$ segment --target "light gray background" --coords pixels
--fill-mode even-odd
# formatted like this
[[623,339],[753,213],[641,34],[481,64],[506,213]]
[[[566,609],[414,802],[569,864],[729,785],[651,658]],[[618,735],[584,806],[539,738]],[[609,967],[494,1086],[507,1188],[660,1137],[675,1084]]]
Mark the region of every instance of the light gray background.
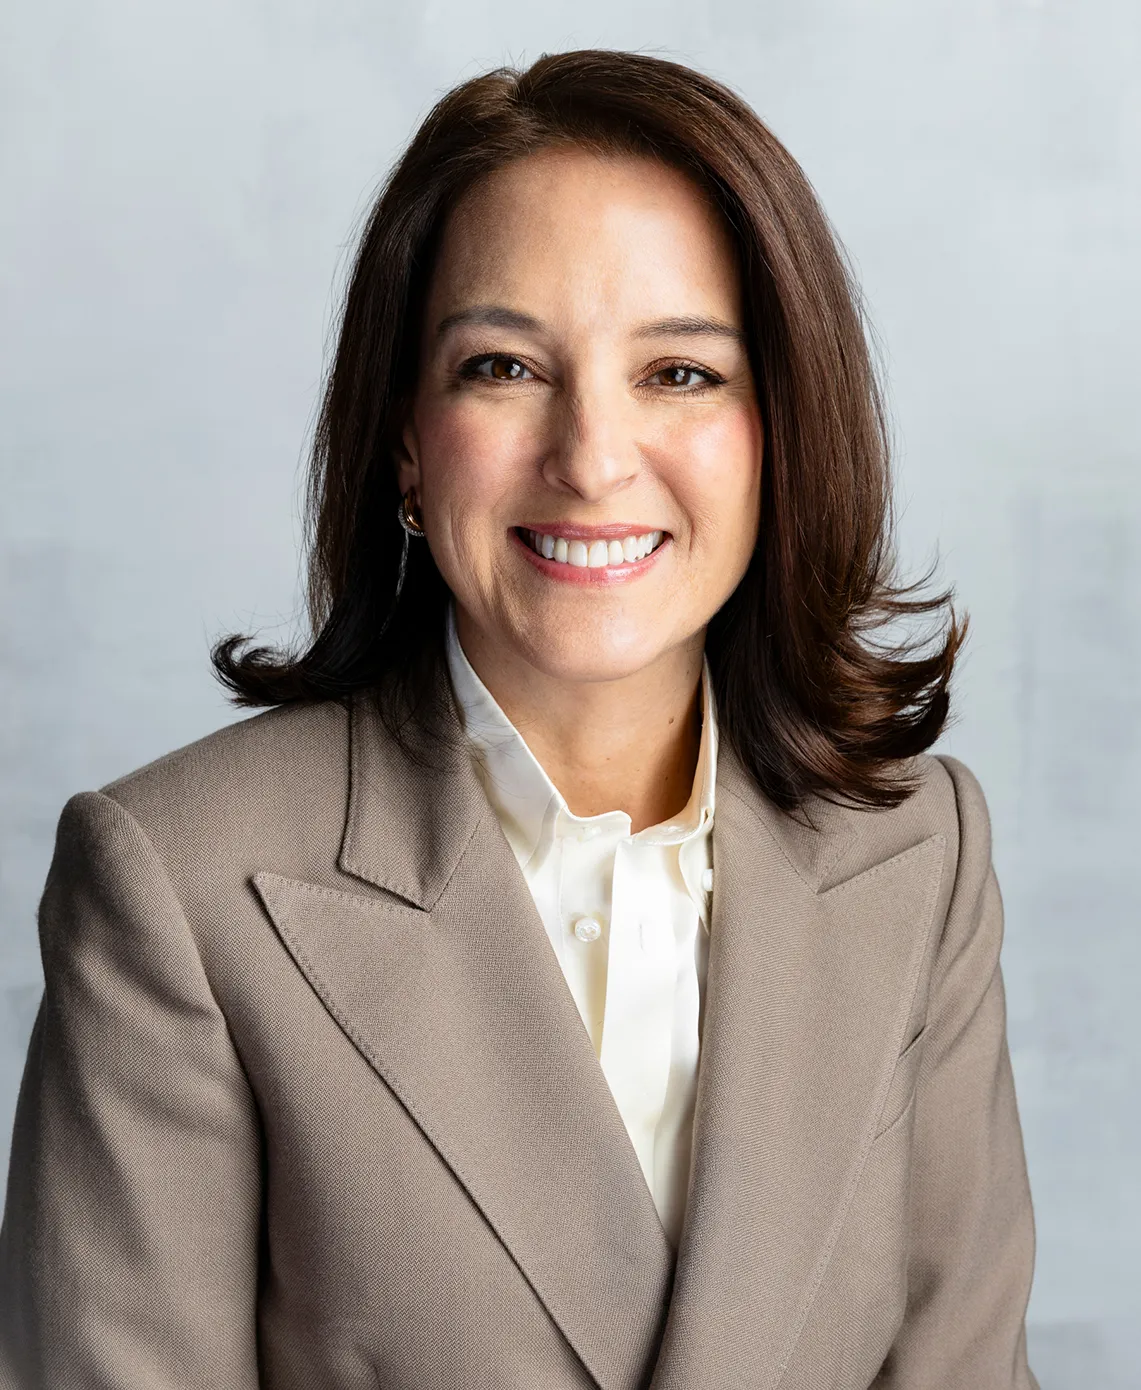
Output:
[[352,0],[83,0],[7,7],[0,21],[2,370],[0,834],[0,1161],[41,983],[34,917],[62,802],[235,718],[207,670],[207,643],[225,631],[260,630],[272,640],[298,630],[299,472],[352,233],[378,180],[435,98],[452,83],[495,64],[578,46],[641,48],[693,63],[739,88],[803,164],[855,260],[885,352],[900,440],[901,549],[916,567],[936,548],[974,623],[958,686],[958,725],[941,746],[968,760],[988,793],[1008,917],[1004,953],[1010,1039],[1036,1211],[1039,1260],[1029,1314],[1031,1358],[1044,1390],[1141,1387],[1138,968],[1141,483],[1138,472],[1137,377],[1141,20],[1136,0],[768,0],[710,6],[704,0],[492,6],[443,0],[401,6]]

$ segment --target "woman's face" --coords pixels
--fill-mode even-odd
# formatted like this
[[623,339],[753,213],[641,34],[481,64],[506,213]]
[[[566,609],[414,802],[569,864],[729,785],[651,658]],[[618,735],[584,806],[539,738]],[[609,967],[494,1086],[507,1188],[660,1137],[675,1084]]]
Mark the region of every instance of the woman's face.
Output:
[[426,304],[417,390],[404,432],[398,479],[402,493],[415,486],[433,559],[457,600],[459,631],[505,661],[521,659],[553,678],[583,681],[619,679],[703,646],[705,626],[741,581],[754,547],[759,517],[762,428],[744,337],[740,282],[729,234],[700,189],[684,175],[647,157],[605,158],[574,148],[521,158],[478,184],[455,206],[445,227]]

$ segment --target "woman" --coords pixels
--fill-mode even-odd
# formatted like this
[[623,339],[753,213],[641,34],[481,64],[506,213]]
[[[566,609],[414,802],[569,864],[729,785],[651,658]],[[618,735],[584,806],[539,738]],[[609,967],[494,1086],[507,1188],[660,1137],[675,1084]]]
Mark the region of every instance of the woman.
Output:
[[[432,110],[378,199],[360,243],[314,449],[311,646],[292,655],[220,642],[214,663],[241,705],[273,707],[66,803],[40,914],[46,985],[20,1096],[0,1260],[5,1385],[60,1387],[475,1387],[1035,1388],[1024,1346],[1035,1232],[1005,1030],[1000,909],[981,790],[961,763],[923,755],[942,729],[962,627],[943,597],[922,599],[890,578],[886,433],[852,288],[821,211],[796,163],[736,95],[694,71],[650,57],[587,50],[465,82]],[[924,649],[875,639],[884,622],[944,614]]]

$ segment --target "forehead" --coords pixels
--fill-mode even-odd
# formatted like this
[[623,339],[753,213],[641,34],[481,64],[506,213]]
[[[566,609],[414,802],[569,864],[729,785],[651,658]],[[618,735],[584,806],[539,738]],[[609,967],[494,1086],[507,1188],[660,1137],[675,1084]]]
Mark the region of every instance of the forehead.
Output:
[[575,147],[541,151],[510,162],[469,189],[447,216],[433,272],[428,313],[441,316],[468,302],[505,302],[542,312],[542,304],[586,307],[592,303],[599,313],[713,311],[735,316],[740,289],[735,247],[724,219],[706,191],[694,180],[669,164],[640,155],[603,155]]

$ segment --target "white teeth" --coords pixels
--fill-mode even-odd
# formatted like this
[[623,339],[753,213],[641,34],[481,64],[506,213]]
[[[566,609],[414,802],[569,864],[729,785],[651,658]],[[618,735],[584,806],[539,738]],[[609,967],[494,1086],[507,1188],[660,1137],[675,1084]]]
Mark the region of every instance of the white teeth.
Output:
[[531,547],[546,558],[580,567],[597,568],[635,562],[648,554],[660,544],[664,534],[660,529],[637,536],[627,536],[620,540],[597,540],[589,543],[528,531],[524,533]]

